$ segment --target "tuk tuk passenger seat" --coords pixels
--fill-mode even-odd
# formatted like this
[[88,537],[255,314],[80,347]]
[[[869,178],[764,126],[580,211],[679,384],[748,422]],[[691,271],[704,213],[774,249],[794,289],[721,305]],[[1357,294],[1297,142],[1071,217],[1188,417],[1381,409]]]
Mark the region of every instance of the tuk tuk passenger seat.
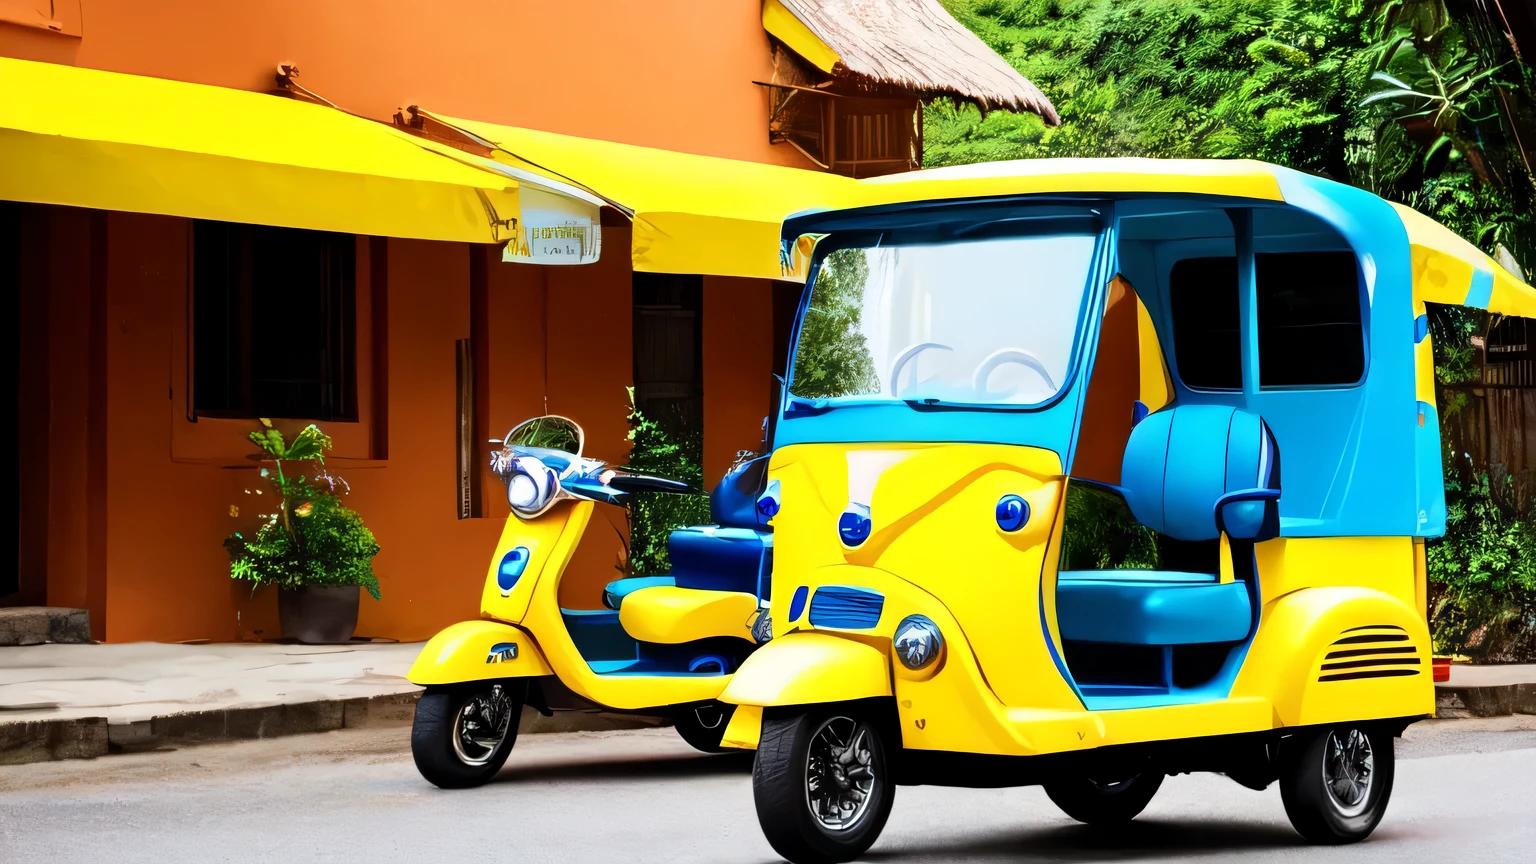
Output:
[[1119,489],[1137,522],[1158,533],[1181,541],[1213,541],[1226,532],[1233,540],[1235,581],[1222,583],[1217,574],[1161,570],[1064,571],[1058,574],[1056,593],[1057,623],[1063,640],[1114,644],[1163,646],[1239,642],[1247,638],[1255,621],[1257,585],[1250,542],[1265,539],[1278,531],[1279,451],[1269,427],[1256,415],[1227,406],[1192,405],[1166,409],[1141,420],[1126,443]]

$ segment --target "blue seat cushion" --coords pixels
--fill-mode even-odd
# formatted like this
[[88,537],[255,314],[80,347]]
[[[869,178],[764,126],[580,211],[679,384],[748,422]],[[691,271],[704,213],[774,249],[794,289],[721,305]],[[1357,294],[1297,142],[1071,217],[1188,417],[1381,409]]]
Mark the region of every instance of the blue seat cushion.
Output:
[[668,546],[672,577],[677,587],[722,591],[750,593],[762,599],[768,599],[768,584],[771,567],[772,533],[748,529],[717,526],[696,526],[678,529],[669,536]]
[[1247,586],[1242,582],[1219,583],[1215,575],[1183,572],[1121,570],[1117,571],[1069,571],[1058,574],[1056,602],[1058,628],[1063,640],[1142,645],[1169,645],[1234,642],[1247,638],[1252,622],[1252,606]]
[[609,583],[605,588],[603,596],[603,603],[608,609],[619,610],[625,597],[634,592],[643,588],[659,586],[671,586],[675,584],[673,577],[669,576],[642,576],[623,578]]

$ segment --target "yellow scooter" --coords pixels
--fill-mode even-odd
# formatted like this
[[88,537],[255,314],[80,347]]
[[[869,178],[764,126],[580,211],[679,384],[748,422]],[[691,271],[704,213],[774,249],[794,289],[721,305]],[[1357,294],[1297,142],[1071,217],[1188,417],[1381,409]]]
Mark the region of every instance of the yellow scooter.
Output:
[[426,779],[443,788],[474,787],[494,777],[514,747],[521,708],[526,704],[547,715],[558,710],[603,710],[671,719],[686,742],[703,751],[717,751],[732,709],[716,701],[740,663],[769,636],[767,611],[772,535],[763,525],[772,512],[757,512],[766,457],[740,463],[710,496],[714,525],[678,529],[669,539],[672,574],[621,579],[607,585],[601,610],[563,609],[558,602],[560,580],[598,502],[619,505],[636,492],[688,492],[687,484],[617,468],[581,456],[584,432],[570,419],[549,415],[527,421],[507,433],[491,467],[505,481],[511,510],[483,585],[480,620],[452,624],[426,644],[407,677],[427,689],[418,703],[411,736],[415,765]]

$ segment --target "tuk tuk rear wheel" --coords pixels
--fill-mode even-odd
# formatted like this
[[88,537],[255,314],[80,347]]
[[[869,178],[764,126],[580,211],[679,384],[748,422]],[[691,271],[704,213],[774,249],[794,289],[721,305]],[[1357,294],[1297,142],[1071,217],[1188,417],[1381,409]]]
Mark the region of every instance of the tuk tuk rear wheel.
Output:
[[500,770],[515,744],[520,716],[527,693],[527,679],[502,679],[428,688],[418,701],[412,727],[411,746],[414,762],[424,778],[438,787],[447,789],[470,788],[484,784]]
[[895,793],[880,725],[863,712],[830,706],[792,715],[765,718],[754,764],[753,781],[754,800],[761,828],[773,849],[793,864],[838,864],[856,859],[875,842],[888,819]]
[[711,702],[684,709],[674,717],[675,729],[683,740],[697,750],[707,753],[720,753],[730,749],[720,746],[724,733],[734,712],[736,706],[715,702]]
[[1371,727],[1343,726],[1297,735],[1282,742],[1280,780],[1282,802],[1293,827],[1302,837],[1313,844],[1340,845],[1364,840],[1380,822],[1389,800],[1395,775],[1392,733]]
[[1111,825],[1129,822],[1142,812],[1159,789],[1164,777],[1163,773],[1136,773],[1129,777],[1110,780],[1101,780],[1085,774],[1043,783],[1047,796],[1069,817],[1083,823],[1093,825]]

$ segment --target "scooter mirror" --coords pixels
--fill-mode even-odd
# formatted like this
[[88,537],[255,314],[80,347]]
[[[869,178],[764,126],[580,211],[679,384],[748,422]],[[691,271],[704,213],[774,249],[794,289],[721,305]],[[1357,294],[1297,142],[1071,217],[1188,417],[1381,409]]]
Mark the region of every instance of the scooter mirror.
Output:
[[563,451],[580,457],[584,444],[584,431],[574,420],[558,415],[546,415],[527,420],[510,430],[501,443],[508,447],[543,448]]

